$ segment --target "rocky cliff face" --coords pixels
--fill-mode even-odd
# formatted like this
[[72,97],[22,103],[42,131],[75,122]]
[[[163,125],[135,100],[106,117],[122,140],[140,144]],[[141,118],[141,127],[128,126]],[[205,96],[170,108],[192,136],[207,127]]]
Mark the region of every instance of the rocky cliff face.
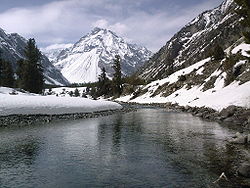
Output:
[[240,18],[236,15],[235,11],[237,7],[233,0],[226,0],[218,7],[212,10],[206,11],[201,14],[185,26],[168,41],[165,46],[160,49],[145,65],[142,70],[138,73],[141,77],[147,80],[151,80],[160,79],[166,77],[170,74],[176,71],[189,66],[200,60],[201,60],[209,56],[209,52],[210,53],[215,44],[219,44],[225,49],[231,45],[241,37],[241,27],[239,21]]
[[71,83],[79,83],[94,82],[98,80],[98,77],[101,72],[101,68],[105,67],[108,76],[112,78],[113,72],[112,66],[115,55],[120,55],[122,60],[121,66],[123,75],[129,75],[133,73],[140,67],[151,57],[152,53],[144,47],[133,44],[126,43],[125,40],[118,36],[113,32],[107,29],[95,28],[90,33],[83,37],[76,43],[72,47],[62,50],[59,54],[55,59],[54,64]]
[[[24,51],[26,44],[27,40],[21,36],[16,33],[9,34],[5,33],[0,27],[0,46],[1,56],[2,58],[11,62],[14,69],[16,69],[17,65],[16,63],[19,59],[23,59],[24,57]],[[43,55],[41,61],[41,63],[44,69],[44,73],[45,79],[47,84],[64,85],[66,85],[70,83],[63,76],[52,64],[48,59],[47,57]]]

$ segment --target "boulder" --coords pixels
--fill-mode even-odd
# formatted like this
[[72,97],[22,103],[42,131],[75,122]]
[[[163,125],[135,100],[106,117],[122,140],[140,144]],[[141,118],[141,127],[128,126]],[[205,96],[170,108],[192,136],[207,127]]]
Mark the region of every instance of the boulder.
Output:
[[238,131],[235,135],[235,138],[242,136],[243,135],[239,132]]
[[233,116],[234,114],[237,109],[237,107],[233,105],[229,106],[228,107],[223,109],[220,113],[220,116],[223,118],[227,118]]
[[248,134],[247,139],[247,143],[250,144],[250,134]]
[[238,170],[239,175],[249,178],[250,178],[250,163],[246,162],[242,164],[241,164]]
[[244,135],[240,134],[242,133],[237,132],[234,137],[230,140],[229,141],[230,143],[237,144],[246,144],[247,143],[248,137]]

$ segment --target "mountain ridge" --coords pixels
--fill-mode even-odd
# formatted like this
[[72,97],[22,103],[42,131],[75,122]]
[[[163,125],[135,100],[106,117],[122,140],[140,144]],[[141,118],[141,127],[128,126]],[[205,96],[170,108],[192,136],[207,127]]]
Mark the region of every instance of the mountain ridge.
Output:
[[236,15],[235,10],[238,6],[234,2],[233,0],[225,0],[222,4],[215,8],[204,12],[200,14],[176,33],[159,51],[155,53],[149,61],[145,63],[144,67],[138,73],[139,76],[147,80],[151,80],[160,79],[166,77],[173,72],[177,71],[209,56],[211,49],[217,42],[225,49],[231,45],[237,40],[241,37],[240,35],[242,28],[239,22],[240,17]]
[[[16,33],[7,34],[4,30],[0,28],[0,45],[1,57],[6,60],[7,60],[11,63],[14,70],[16,70],[17,66],[17,61],[21,59],[25,59],[24,51],[27,44],[27,40],[23,37],[20,35]],[[58,85],[67,85],[70,83],[63,76],[51,63],[46,56],[42,55],[41,60],[41,64],[44,70],[45,83],[47,84]]]

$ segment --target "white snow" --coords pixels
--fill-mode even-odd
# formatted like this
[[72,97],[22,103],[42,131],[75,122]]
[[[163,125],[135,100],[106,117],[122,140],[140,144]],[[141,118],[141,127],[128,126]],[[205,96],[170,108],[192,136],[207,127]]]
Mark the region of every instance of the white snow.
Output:
[[72,83],[81,83],[85,82],[85,83],[98,81],[98,77],[101,72],[101,70],[98,65],[99,63],[99,59],[97,54],[97,49],[94,49],[89,52],[72,54],[72,55],[65,59],[55,64],[57,67],[63,66],[62,70],[61,68],[61,73]]
[[203,73],[202,72],[204,71],[204,67],[202,67],[197,71],[196,72],[197,75],[202,75]]
[[211,58],[206,58],[208,59],[205,59],[194,64],[186,68],[180,70],[172,74],[168,77],[164,79],[155,81],[149,84],[149,86],[156,85],[156,84],[158,85],[162,85],[168,82],[170,84],[175,82],[178,81],[178,77],[182,75],[186,75],[190,73],[195,69],[199,69],[201,66],[210,61]]
[[[219,111],[226,107],[230,105],[234,105],[239,106],[250,108],[250,81],[240,85],[236,82],[226,87],[217,90],[213,89],[208,90],[203,92],[201,87],[196,86],[188,90],[186,88],[182,88],[173,93],[167,97],[162,97],[159,95],[155,97],[150,97],[146,95],[141,96],[133,100],[129,100],[130,96],[122,97],[117,100],[120,101],[126,102],[147,103],[145,104],[154,103],[167,103],[169,102],[178,104],[184,106],[202,107],[203,106],[209,107]],[[218,80],[219,83],[222,80]]]
[[61,51],[72,47],[74,45],[70,43],[68,44],[55,44],[48,46],[44,48],[41,48],[42,53],[47,56],[49,60],[53,62],[56,61],[57,57],[60,53]]
[[250,54],[247,53],[247,51],[250,51],[250,44],[247,44],[243,43],[239,45],[232,50],[232,53],[235,54],[239,52],[241,52],[241,54],[247,57],[250,57]]
[[72,97],[65,97],[47,96],[43,96],[25,93],[17,92],[16,91],[17,95],[12,95],[8,94],[16,90],[10,88],[0,87],[0,116],[10,115],[17,114],[59,114],[80,113],[95,112],[100,111],[120,109],[123,107],[115,102],[106,101],[102,100],[92,100],[84,98]]

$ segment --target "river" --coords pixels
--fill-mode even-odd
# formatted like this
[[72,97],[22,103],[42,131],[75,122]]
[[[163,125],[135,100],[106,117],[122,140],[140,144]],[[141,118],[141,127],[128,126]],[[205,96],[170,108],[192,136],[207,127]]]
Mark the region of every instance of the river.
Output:
[[237,158],[235,148],[227,144],[225,140],[236,132],[213,122],[207,122],[186,113],[173,112],[159,108],[140,108],[139,111],[90,119],[53,122],[45,125],[5,128],[0,128],[0,188],[18,187],[33,188],[53,188],[112,187],[193,187],[220,187],[213,183],[223,171],[227,174],[232,164]]

